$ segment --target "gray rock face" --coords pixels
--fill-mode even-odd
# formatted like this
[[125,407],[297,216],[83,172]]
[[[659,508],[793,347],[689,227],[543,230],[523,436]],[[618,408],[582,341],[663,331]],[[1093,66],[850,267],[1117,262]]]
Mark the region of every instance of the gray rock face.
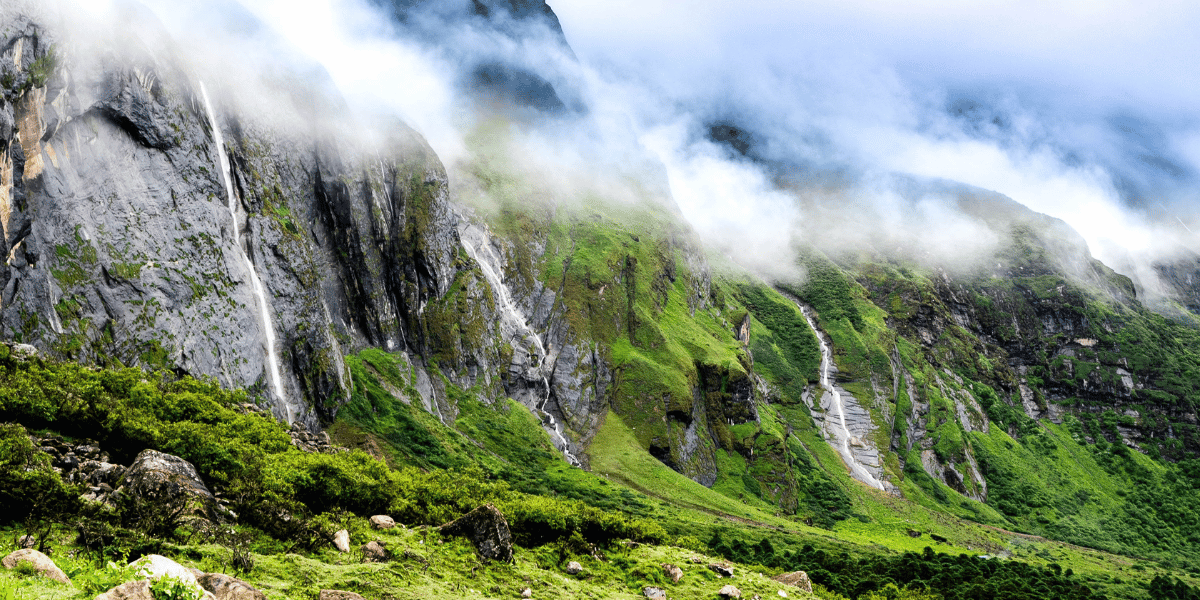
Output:
[[480,507],[458,519],[440,527],[440,531],[445,535],[466,537],[472,542],[480,556],[486,559],[508,562],[513,561],[513,547],[511,533],[504,515],[492,505],[488,504]]
[[[77,53],[71,44],[60,44],[56,60],[47,59],[55,34],[23,16],[7,18],[0,60],[21,66],[0,107],[0,267],[0,336],[20,339],[49,354],[88,361],[165,366],[190,374],[212,376],[229,386],[246,387],[278,416],[314,428],[319,415],[331,417],[349,393],[343,356],[358,347],[372,345],[429,357],[439,341],[423,313],[425,306],[446,292],[457,273],[458,236],[446,197],[446,175],[437,158],[417,134],[395,122],[374,150],[350,149],[340,137],[239,110],[235,92],[209,81],[214,119],[210,119],[200,81],[159,58],[171,55],[150,38],[108,61]],[[265,317],[253,287],[258,278],[268,300]],[[278,364],[282,396],[273,391],[272,361]],[[229,168],[233,197],[231,202],[222,177],[222,162]],[[313,122],[313,115],[299,115],[298,123]]]

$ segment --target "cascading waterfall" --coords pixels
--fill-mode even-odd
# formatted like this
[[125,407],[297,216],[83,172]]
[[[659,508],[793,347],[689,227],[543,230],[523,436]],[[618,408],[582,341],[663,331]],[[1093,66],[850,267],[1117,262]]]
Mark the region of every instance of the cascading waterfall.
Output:
[[512,299],[508,286],[504,283],[499,271],[501,261],[490,242],[490,235],[474,225],[469,226],[460,236],[464,248],[472,259],[477,263],[495,293],[502,320],[513,325],[521,341],[532,343],[536,352],[530,353],[536,361],[529,370],[531,378],[540,378],[544,391],[539,402],[533,408],[539,415],[546,430],[555,446],[559,449],[570,464],[580,467],[582,463],[570,452],[570,444],[563,434],[562,427],[553,415],[545,409],[551,395],[551,388],[546,371],[549,355],[540,337],[529,324]]
[[[867,471],[858,461],[851,452],[849,443],[852,436],[846,424],[845,410],[840,391],[833,385],[830,375],[833,367],[831,346],[826,343],[807,307],[801,305],[800,309],[806,321],[819,342],[821,357],[819,376],[819,385],[830,398],[830,412],[834,418],[833,422],[837,428],[832,434],[838,443],[833,445],[850,469],[854,478],[880,490],[885,489],[884,485]],[[827,423],[831,420],[827,418]]]
[[250,276],[250,283],[258,304],[260,320],[265,333],[265,341],[268,370],[271,386],[276,398],[287,410],[286,418],[290,424],[294,418],[290,405],[286,402],[278,359],[275,349],[275,335],[264,287],[247,250],[242,245],[237,214],[237,205],[232,183],[230,164],[226,153],[222,132],[216,121],[215,114],[202,81],[199,87],[213,134],[214,142],[217,148],[219,165],[231,216],[233,240],[236,248],[240,250]]

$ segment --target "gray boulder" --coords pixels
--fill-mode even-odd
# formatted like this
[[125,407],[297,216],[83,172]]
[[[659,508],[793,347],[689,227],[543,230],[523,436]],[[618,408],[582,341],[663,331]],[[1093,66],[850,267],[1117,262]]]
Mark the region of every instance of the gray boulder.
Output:
[[667,600],[666,592],[662,588],[656,587],[645,587],[643,590],[643,594],[650,600]]
[[508,562],[513,561],[513,548],[511,532],[504,515],[493,505],[487,504],[476,509],[456,520],[442,526],[438,529],[445,535],[465,537],[471,541],[480,556],[486,559]]
[[183,515],[197,515],[215,520],[216,500],[203,482],[192,464],[179,457],[151,450],[144,450],[137,457],[126,473],[119,492],[127,493],[139,500],[158,504],[173,512]]
[[812,583],[806,572],[802,571],[794,571],[796,572],[785,573],[771,578],[777,582],[796,587],[805,592],[812,593]]
[[366,562],[383,562],[387,560],[388,554],[383,542],[376,540],[363,545],[361,548]]
[[318,600],[366,600],[360,595],[354,592],[326,589],[328,590],[321,590],[318,597]]
[[741,593],[739,589],[732,585],[727,585],[718,590],[718,595],[727,598],[741,598]]
[[566,573],[573,575],[577,575],[583,571],[583,567],[578,561],[572,561],[568,563],[566,569]]
[[219,573],[209,573],[199,576],[197,580],[201,588],[213,594],[215,600],[266,600],[266,596],[261,592],[248,583],[233,577]]
[[370,518],[370,522],[372,527],[377,530],[395,528],[395,522],[390,516],[384,515],[375,515]]
[[708,564],[708,568],[713,571],[719,576],[732,578],[734,574],[733,568],[727,564],[714,564]]
[[156,600],[151,589],[150,581],[146,579],[140,579],[133,581],[127,582],[111,589],[97,596],[94,600]]
[[683,578],[683,571],[678,566],[671,564],[663,564],[662,567],[666,575],[671,578],[673,583],[677,583]]
[[64,583],[71,584],[70,580],[62,570],[46,555],[36,550],[26,548],[14,551],[5,557],[1,562],[6,569],[12,570],[22,563],[29,563],[37,573],[45,577]]
[[340,553],[348,553],[350,550],[350,540],[348,530],[343,529],[336,532],[333,539],[334,545]]

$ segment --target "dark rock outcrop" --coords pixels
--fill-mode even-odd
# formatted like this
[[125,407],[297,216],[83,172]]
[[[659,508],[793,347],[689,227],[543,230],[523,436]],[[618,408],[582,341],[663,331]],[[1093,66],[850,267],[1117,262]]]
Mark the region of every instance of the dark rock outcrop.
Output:
[[145,450],[139,454],[126,473],[118,492],[131,495],[140,502],[154,503],[176,514],[193,514],[215,520],[216,500],[199,476],[193,465],[182,458],[152,450]]
[[490,503],[476,509],[454,521],[441,526],[439,530],[443,535],[464,537],[471,541],[480,556],[486,559],[507,562],[513,561],[513,546],[511,532],[503,514]]

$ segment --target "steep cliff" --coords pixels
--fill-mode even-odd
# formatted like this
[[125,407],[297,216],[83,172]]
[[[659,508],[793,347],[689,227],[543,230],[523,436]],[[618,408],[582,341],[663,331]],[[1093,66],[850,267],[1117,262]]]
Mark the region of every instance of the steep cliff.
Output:
[[436,343],[422,314],[425,305],[447,293],[456,275],[459,245],[447,198],[445,170],[417,134],[397,123],[379,148],[362,148],[306,122],[327,123],[339,116],[293,113],[287,121],[237,110],[236,97],[215,81],[212,104],[202,82],[171,60],[172,48],[144,46],[130,60],[127,49],[100,56],[80,54],[79,46],[55,42],[54,31],[24,17],[15,18],[2,44],[5,75],[2,188],[5,264],[0,270],[5,286],[0,323],[7,336],[77,360],[142,365],[216,377],[228,386],[245,387],[272,403],[277,416],[315,426],[318,412],[330,418],[350,393],[342,356],[357,346],[376,345],[430,355]]

